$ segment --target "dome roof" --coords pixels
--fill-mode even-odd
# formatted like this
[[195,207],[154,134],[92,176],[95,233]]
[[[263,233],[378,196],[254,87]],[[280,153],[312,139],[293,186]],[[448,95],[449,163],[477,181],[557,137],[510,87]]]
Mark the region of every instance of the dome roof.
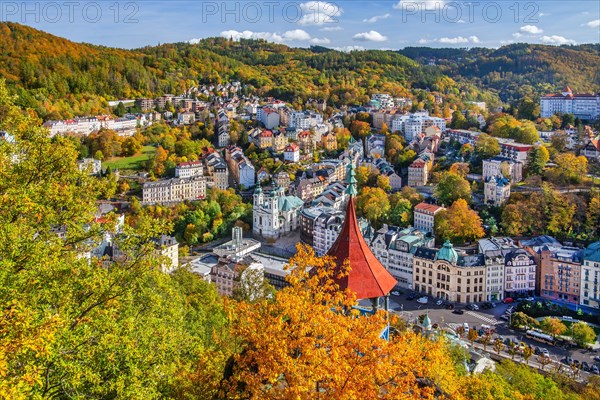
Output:
[[453,249],[453,245],[451,244],[449,240],[447,240],[444,244],[442,248],[438,251],[437,255],[437,259],[440,260],[444,260],[449,262],[455,265],[458,259],[458,255],[457,252]]

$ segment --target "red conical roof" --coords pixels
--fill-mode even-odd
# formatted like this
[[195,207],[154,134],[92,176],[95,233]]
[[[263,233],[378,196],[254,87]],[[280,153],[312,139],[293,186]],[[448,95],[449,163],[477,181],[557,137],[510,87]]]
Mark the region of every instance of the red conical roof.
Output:
[[326,254],[335,258],[339,269],[348,258],[350,266],[349,274],[343,278],[335,280],[343,291],[348,288],[356,294],[358,300],[385,296],[392,290],[397,283],[396,279],[387,271],[370,250],[360,231],[354,207],[354,198],[351,196],[346,209],[346,216],[343,227],[337,239],[330,249]]

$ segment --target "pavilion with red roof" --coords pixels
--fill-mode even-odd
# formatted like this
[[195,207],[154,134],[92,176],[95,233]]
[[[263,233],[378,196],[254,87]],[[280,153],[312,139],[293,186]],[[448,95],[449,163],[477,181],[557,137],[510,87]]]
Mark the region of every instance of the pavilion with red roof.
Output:
[[347,205],[345,221],[338,238],[326,254],[335,258],[338,271],[347,259],[349,260],[350,270],[348,274],[342,278],[335,280],[342,290],[349,289],[356,294],[357,300],[366,299],[372,299],[377,306],[379,298],[387,296],[397,283],[395,279],[376,258],[367,244],[359,228],[354,206],[354,198],[357,193],[354,167],[351,163],[349,170],[349,185],[347,191],[350,197]]

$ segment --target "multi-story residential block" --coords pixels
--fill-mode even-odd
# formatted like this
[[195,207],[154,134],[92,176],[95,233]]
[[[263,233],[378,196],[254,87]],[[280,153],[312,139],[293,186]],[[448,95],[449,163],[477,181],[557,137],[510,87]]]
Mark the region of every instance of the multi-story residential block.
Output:
[[509,250],[505,255],[505,297],[515,297],[523,295],[533,295],[535,291],[536,277],[536,271],[537,267],[534,257],[525,250],[518,248]]
[[589,159],[594,159],[600,161],[600,140],[596,139],[588,139],[580,151],[580,154],[584,156]]
[[289,162],[299,162],[300,158],[300,149],[298,145],[294,143],[292,143],[285,147],[284,154],[284,161]]
[[422,232],[414,228],[401,228],[383,225],[384,227],[376,232],[370,244],[370,247],[376,257],[382,264],[398,282],[398,286],[409,289],[413,289],[413,256],[417,248],[422,246],[427,247],[432,247],[434,242],[433,238],[427,236]]
[[272,150],[276,152],[276,153],[280,153],[284,151],[286,146],[288,143],[288,139],[284,132],[280,131],[278,131],[274,133]]
[[266,129],[273,129],[280,125],[280,116],[279,112],[275,109],[268,107],[263,107],[260,116],[260,120]]
[[407,184],[411,187],[418,187],[425,186],[428,181],[429,167],[427,162],[421,158],[417,158],[414,162],[409,165],[408,170],[408,179]]
[[366,145],[369,156],[374,157],[379,157],[383,158],[385,154],[385,135],[375,134],[370,134],[366,139]]
[[203,162],[205,167],[207,178],[207,185],[213,187],[213,186],[224,191],[229,187],[229,172],[226,164],[218,152],[212,150],[203,155]]
[[436,205],[425,203],[420,203],[414,207],[413,212],[413,224],[416,229],[426,234],[430,234],[434,235],[434,227],[435,215],[445,208]]
[[528,159],[528,151],[534,146],[515,142],[510,139],[499,139],[501,150],[500,156],[511,159],[516,162],[526,163]]
[[507,255],[516,250],[520,250],[510,238],[505,238],[492,237],[492,238],[479,240],[478,245],[478,252],[484,255],[486,267],[486,301],[500,301],[511,294],[506,295],[505,290],[505,275]]
[[484,181],[493,177],[502,176],[506,173],[509,175],[512,182],[517,183],[522,181],[523,173],[523,163],[509,158],[501,157],[494,157],[490,159],[483,160],[483,177]]
[[264,129],[258,136],[258,147],[261,149],[265,149],[273,147],[273,139],[274,135],[272,131],[270,130]]
[[179,266],[179,245],[177,241],[174,237],[166,235],[162,235],[161,237],[156,239],[152,240],[155,245],[156,249],[155,254],[162,258],[161,267],[162,271],[167,273],[171,272]]
[[510,196],[511,192],[511,188],[510,181],[502,176],[492,176],[484,181],[484,203],[490,205],[499,206],[503,204],[507,201]]
[[542,117],[547,118],[557,113],[566,114],[572,114],[576,117],[585,120],[595,120],[600,118],[600,94],[574,94],[567,85],[563,92],[559,94],[551,94],[541,97],[540,102],[541,113]]
[[183,112],[178,114],[178,123],[183,124],[187,125],[195,123],[195,113],[191,112]]
[[143,185],[143,204],[169,204],[187,201],[191,201],[203,199],[206,194],[206,179],[202,176],[195,176],[188,178],[176,178],[145,182]]
[[142,99],[138,99],[135,101],[135,105],[139,107],[142,111],[146,111],[153,110],[155,107],[155,99],[144,98]]
[[483,254],[467,255],[459,255],[448,240],[439,250],[422,247],[416,249],[413,260],[413,284],[416,291],[449,301],[470,303],[484,301],[486,294],[486,266]]
[[583,263],[581,267],[580,304],[586,306],[598,309],[600,308],[600,241],[591,244],[583,251],[582,256]]
[[340,181],[335,181],[328,185],[323,192],[314,198],[311,203],[312,206],[325,206],[340,210],[344,209],[348,200],[348,196],[346,192],[347,186]]
[[304,154],[308,154],[312,153],[314,149],[314,145],[313,136],[311,132],[307,130],[303,131],[298,134],[298,140],[299,146],[303,153]]
[[229,169],[229,178],[231,186],[242,186],[247,189],[255,186],[256,180],[256,172],[254,167],[248,158],[244,154],[241,148],[234,146],[229,146],[226,150],[226,159]]
[[541,297],[548,299],[575,305],[580,304],[581,286],[581,278],[582,252],[579,248],[563,247],[558,248],[542,249],[540,255],[540,271],[541,279],[540,283]]
[[294,231],[299,228],[299,215],[304,203],[302,200],[294,196],[286,196],[283,188],[278,188],[264,193],[259,186],[255,191],[253,198],[253,231],[255,235],[269,239],[275,239]]
[[274,185],[284,188],[288,188],[291,183],[290,174],[284,171],[282,171],[275,173],[272,177]]
[[323,117],[321,114],[311,111],[295,111],[289,113],[289,119],[288,126],[291,128],[295,128],[301,130],[307,130],[318,125],[323,123]]
[[203,165],[201,161],[192,161],[190,162],[186,162],[178,164],[175,169],[175,177],[180,178],[187,178],[197,176],[203,176]]
[[334,132],[329,132],[321,136],[321,143],[323,148],[327,151],[333,151],[337,150],[337,138]]
[[305,201],[311,200],[316,197],[323,193],[328,184],[328,180],[321,176],[317,176],[313,178],[307,178],[301,179],[296,190],[298,197]]

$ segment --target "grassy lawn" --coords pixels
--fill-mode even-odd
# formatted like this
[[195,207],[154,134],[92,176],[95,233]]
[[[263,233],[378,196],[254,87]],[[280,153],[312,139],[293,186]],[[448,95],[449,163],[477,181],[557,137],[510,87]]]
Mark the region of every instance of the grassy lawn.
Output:
[[109,167],[114,170],[114,169],[125,170],[137,170],[141,168],[141,164],[145,161],[153,158],[156,152],[156,148],[152,146],[144,146],[141,152],[133,156],[127,157],[115,157],[108,160],[102,163],[104,168]]

